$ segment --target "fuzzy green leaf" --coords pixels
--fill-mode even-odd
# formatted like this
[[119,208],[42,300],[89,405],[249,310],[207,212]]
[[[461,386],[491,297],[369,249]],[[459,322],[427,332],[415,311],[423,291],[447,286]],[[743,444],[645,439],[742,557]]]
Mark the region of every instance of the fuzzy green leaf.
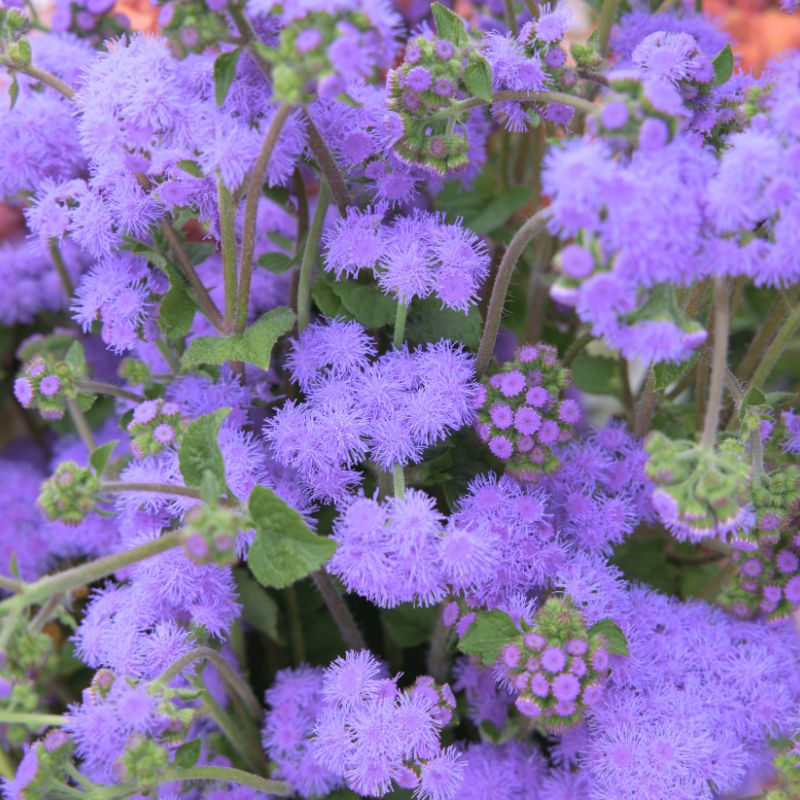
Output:
[[431,12],[435,20],[437,33],[440,37],[449,41],[457,47],[463,46],[468,43],[468,37],[465,22],[461,17],[440,3],[436,2],[431,5]]
[[489,665],[497,661],[501,647],[519,636],[519,631],[510,616],[496,609],[488,612],[478,612],[475,619],[459,641],[458,647],[462,652],[478,656],[484,665]]
[[476,348],[480,341],[482,329],[481,314],[475,306],[471,307],[468,315],[450,308],[442,308],[439,299],[431,297],[421,301],[416,301],[411,305],[407,322],[406,335],[410,342],[417,344],[435,342],[443,338],[458,341],[468,347]]
[[91,453],[89,459],[91,465],[94,469],[98,477],[101,477],[104,472],[114,450],[119,442],[116,438],[94,449]]
[[10,101],[9,110],[13,109],[15,105],[19,95],[19,85],[16,74],[9,86],[9,93]]
[[221,408],[211,413],[204,415],[191,422],[185,431],[179,452],[179,464],[181,473],[187,486],[199,489],[203,484],[205,470],[211,472],[219,481],[221,485],[225,485],[225,470],[224,461],[218,445],[218,433],[223,422],[230,412],[231,408]]
[[282,274],[290,269],[295,264],[295,260],[292,256],[276,251],[263,254],[259,257],[258,262],[260,266],[275,274]]
[[600,620],[589,629],[589,633],[603,636],[607,643],[609,653],[614,654],[628,656],[629,653],[626,636],[616,623],[611,618],[605,618]]
[[487,102],[490,102],[492,98],[492,81],[491,68],[487,60],[482,57],[476,57],[465,69],[463,78],[466,86],[470,94]]
[[243,48],[237,48],[234,50],[220,54],[215,60],[214,65],[215,99],[218,105],[222,106],[226,98],[232,82],[235,76],[237,64]]
[[202,747],[202,740],[199,738],[195,738],[180,745],[175,752],[172,765],[186,769],[193,767],[199,759]]
[[298,512],[287,504],[270,489],[259,485],[251,491],[248,507],[256,529],[256,535],[248,554],[248,564],[255,577],[265,587],[284,588],[318,570],[330,559],[336,549],[336,542],[329,538],[315,534],[308,526]]
[[730,44],[726,44],[724,48],[714,57],[713,62],[714,76],[713,85],[723,84],[729,80],[733,72],[734,66],[734,56]]
[[207,336],[194,339],[183,357],[184,363],[190,367],[202,364],[220,365],[228,361],[242,361],[253,364],[264,370],[268,369],[272,350],[278,339],[292,328],[296,315],[287,307],[279,307],[266,313],[241,334],[228,337]]

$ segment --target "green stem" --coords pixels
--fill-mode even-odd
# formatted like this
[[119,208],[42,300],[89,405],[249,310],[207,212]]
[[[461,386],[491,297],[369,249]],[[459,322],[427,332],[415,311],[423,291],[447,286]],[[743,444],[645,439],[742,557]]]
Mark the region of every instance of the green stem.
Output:
[[514,11],[513,0],[504,0],[504,13],[506,24],[514,37],[517,37],[517,30],[516,19]]
[[236,332],[241,334],[247,323],[255,244],[256,217],[265,173],[280,133],[294,106],[288,103],[282,103],[277,109],[271,121],[255,164],[251,173],[247,191],[243,223],[239,270],[239,283],[236,301]]
[[447,648],[451,630],[444,624],[440,610],[439,616],[430,642],[426,665],[429,674],[438,682],[444,682],[447,680],[449,671],[449,661]]
[[597,45],[600,55],[604,57],[607,55],[609,41],[611,29],[616,18],[619,0],[603,0],[597,34]]
[[26,64],[12,61],[7,58],[2,58],[0,61],[0,66],[4,66],[12,70],[19,71],[44,84],[55,90],[67,99],[72,100],[75,94],[75,90],[62,80],[53,74],[37,67],[31,64]]
[[712,356],[710,381],[701,442],[701,448],[709,451],[713,450],[716,438],[727,366],[727,358],[729,327],[729,302],[727,282],[721,277],[714,277],[714,338]]
[[[172,496],[181,496],[201,500],[202,496],[199,490],[180,485],[122,481],[108,481],[101,484],[100,492],[113,494],[131,492],[164,494]],[[236,509],[241,507],[239,503],[224,497],[219,497],[216,502],[223,507]]]
[[322,570],[314,572],[311,576],[341,634],[343,640],[348,649],[357,650],[366,649],[366,643],[344,599],[340,594],[329,576]]
[[13,725],[23,725],[32,728],[37,728],[59,726],[63,725],[65,721],[61,715],[38,713],[16,712],[12,711],[0,710],[0,725],[4,724]]
[[523,224],[514,236],[505,251],[497,271],[487,312],[486,319],[475,366],[476,374],[480,375],[487,367],[491,359],[501,322],[506,297],[514,269],[523,251],[536,236],[545,231],[549,217],[549,209],[542,209]]
[[237,297],[237,253],[235,227],[235,208],[232,195],[223,182],[221,176],[218,171],[217,176],[217,191],[219,211],[221,247],[223,267],[225,308],[224,309],[225,329],[229,334],[234,332]]
[[78,380],[77,387],[80,392],[88,394],[100,394],[118,397],[122,399],[137,403],[143,403],[147,399],[143,396],[108,383],[88,380]]
[[271,66],[263,57],[257,46],[259,42],[258,37],[249,21],[243,11],[243,7],[234,2],[227,4],[226,10],[234,22],[239,31],[243,43],[248,49],[256,62],[264,74],[268,81],[272,82],[271,71]]
[[[568,106],[582,113],[589,113],[595,109],[594,104],[578,96],[559,92],[530,92],[507,90],[492,93],[491,102],[507,101],[541,103],[557,103]],[[487,101],[477,97],[473,97],[456,103],[433,115],[431,119],[446,117],[486,104]]]
[[[162,336],[158,336],[155,341],[157,347],[171,371],[172,375],[166,377],[166,380],[170,380],[179,374],[181,369],[181,364],[179,359],[177,358],[170,345]],[[159,375],[152,375],[157,379]]]
[[16,593],[22,590],[24,584],[19,581],[8,578],[4,576],[0,575],[0,589]]
[[577,357],[585,348],[588,344],[596,338],[589,330],[576,338],[566,352],[562,360],[563,365],[567,367],[571,365]]
[[319,244],[326,213],[329,206],[331,194],[328,184],[323,180],[321,184],[316,206],[307,236],[300,269],[297,293],[297,317],[298,331],[302,332],[307,326],[310,320],[311,288],[313,280],[313,274],[319,254]]
[[393,343],[395,348],[400,349],[403,344],[405,336],[405,330],[410,303],[398,303],[395,321]]
[[74,292],[74,285],[68,271],[59,247],[57,239],[51,238],[48,242],[48,249],[55,268],[63,287],[68,303]]
[[285,782],[266,779],[258,776],[235,768],[211,766],[200,766],[186,769],[172,771],[168,772],[160,778],[159,783],[170,783],[179,781],[206,780],[240,784],[268,794],[283,797],[290,797],[294,792],[293,786]]
[[333,157],[327,147],[319,131],[307,111],[305,115],[309,148],[325,180],[328,184],[333,195],[334,201],[341,216],[345,216],[348,207],[352,205],[352,200],[343,177]]
[[393,468],[392,474],[393,484],[393,495],[396,497],[401,497],[404,495],[405,487],[405,480],[404,469],[402,465],[396,464]]
[[656,407],[657,398],[654,371],[649,369],[647,376],[642,392],[636,407],[633,419],[632,430],[633,436],[639,439],[644,438],[648,430]]
[[41,601],[55,594],[68,594],[80,587],[109,576],[123,568],[172,549],[183,544],[184,534],[182,530],[177,530],[131,549],[100,558],[95,560],[52,575],[46,576],[32,583],[26,584],[19,593],[0,602],[0,612],[25,608]]
[[159,675],[156,682],[166,686],[188,666],[198,661],[207,661],[213,664],[220,674],[227,686],[241,698],[256,720],[260,720],[263,715],[263,710],[257,698],[250,688],[223,657],[211,648],[201,646],[193,649],[177,660]]
[[66,404],[71,419],[80,437],[90,453],[95,449],[96,445],[92,431],[83,413],[79,407],[75,399],[67,399]]
[[753,376],[751,384],[762,388],[767,380],[786,346],[800,327],[800,303],[791,312],[784,322],[766,351]]
[[249,768],[267,776],[269,769],[263,751],[260,747],[256,749],[246,738],[243,733],[225,709],[220,706],[208,691],[204,690],[202,694],[205,712],[214,721],[242,758],[246,761]]

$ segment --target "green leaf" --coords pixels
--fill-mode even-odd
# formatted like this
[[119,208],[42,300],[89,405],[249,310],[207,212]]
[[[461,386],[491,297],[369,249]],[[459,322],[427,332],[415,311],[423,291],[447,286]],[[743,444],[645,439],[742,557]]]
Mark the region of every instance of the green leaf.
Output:
[[197,265],[206,261],[216,250],[215,245],[205,242],[200,242],[184,241],[183,246],[185,251],[193,265]]
[[476,307],[471,307],[468,315],[454,309],[442,308],[439,299],[433,297],[420,301],[416,301],[411,305],[407,322],[406,337],[414,344],[436,342],[443,338],[458,341],[471,348],[478,348],[482,331],[482,321],[480,313]]
[[268,252],[259,257],[258,262],[260,266],[275,274],[282,274],[290,269],[294,265],[295,261],[293,257],[280,252]]
[[589,630],[590,634],[602,635],[608,645],[608,651],[612,654],[623,655],[627,656],[629,653],[626,636],[616,623],[611,618],[604,618],[595,623]]
[[173,765],[182,768],[191,768],[196,764],[200,757],[202,746],[202,741],[199,737],[183,743],[178,747],[174,754]]
[[9,93],[10,101],[9,110],[12,110],[14,107],[18,98],[19,92],[19,83],[15,74],[13,79],[9,86]]
[[487,102],[491,102],[492,98],[492,81],[491,68],[488,62],[485,58],[478,56],[471,61],[466,68],[463,76],[464,82],[470,94]]
[[311,292],[314,302],[323,315],[332,318],[340,316],[346,316],[345,308],[341,300],[334,290],[333,281],[328,281],[321,276],[315,282]]
[[248,554],[248,565],[256,578],[262,585],[275,588],[284,588],[318,570],[330,559],[336,549],[336,542],[329,538],[315,534],[308,526],[298,512],[287,504],[270,489],[258,485],[251,491],[248,507],[256,528],[256,535]]
[[242,605],[242,618],[250,625],[277,643],[282,643],[278,628],[279,607],[274,598],[243,568],[236,568],[234,573],[239,601]]
[[463,653],[477,655],[484,665],[489,665],[497,661],[501,647],[519,636],[519,631],[510,616],[496,609],[488,612],[478,612],[475,619],[461,638],[457,646]]
[[102,476],[113,452],[120,440],[116,439],[108,442],[94,449],[91,453],[89,457],[90,464],[94,469],[98,477]]
[[739,408],[739,415],[742,416],[750,406],[761,406],[767,404],[767,397],[763,391],[756,386],[751,386],[745,393],[741,401]]
[[192,325],[197,307],[188,292],[186,282],[178,271],[170,267],[167,271],[170,279],[170,288],[163,297],[159,306],[158,323],[160,329],[169,339],[183,339],[188,333]]
[[596,356],[591,356],[586,353],[581,353],[572,364],[570,368],[575,386],[583,391],[593,394],[611,394],[613,390],[613,382],[617,374],[617,362],[612,359]]
[[657,390],[662,390],[680,381],[694,366],[697,362],[698,356],[696,352],[692,357],[685,361],[677,363],[669,362],[661,362],[654,365],[653,367],[655,379],[655,385]]
[[264,370],[268,369],[272,350],[278,339],[292,328],[296,315],[287,307],[279,307],[266,313],[241,334],[228,337],[207,336],[194,339],[183,357],[184,363],[190,367],[202,364],[220,365],[228,361],[242,361],[253,364]]
[[468,37],[464,20],[452,11],[438,2],[432,4],[431,8],[431,12],[435,20],[437,33],[440,37],[449,41],[457,47],[468,44]]
[[209,414],[204,415],[191,422],[185,431],[179,451],[179,464],[181,473],[187,486],[199,489],[203,483],[205,470],[210,471],[219,481],[222,486],[226,484],[224,461],[218,445],[218,435],[220,427],[230,412],[231,408],[221,408]]
[[235,76],[237,63],[242,52],[242,48],[237,48],[234,50],[220,54],[215,60],[214,65],[215,96],[218,106],[222,106],[227,96],[231,84]]
[[374,329],[393,324],[396,316],[397,304],[395,300],[385,294],[375,284],[360,284],[353,281],[344,280],[332,283],[332,288],[341,301],[346,311],[367,328]]
[[16,42],[16,46],[18,55],[17,61],[18,60],[27,65],[31,64],[32,60],[32,51],[30,43],[27,38],[23,37]]
[[380,612],[383,623],[392,640],[399,646],[404,648],[418,646],[428,641],[434,630],[439,614],[439,610],[436,606],[418,607],[410,603],[405,603],[393,608],[383,610]]
[[527,204],[530,199],[530,188],[525,185],[511,188],[499,196],[484,204],[477,215],[469,217],[467,221],[468,227],[477,234],[487,234],[497,229],[510,219],[513,215]]
[[85,353],[82,343],[76,340],[71,344],[66,353],[64,359],[76,376],[84,376],[86,373],[86,360]]
[[195,177],[202,178],[205,176],[201,166],[196,161],[189,159],[182,159],[177,162],[177,166],[182,170]]
[[728,44],[713,58],[714,79],[711,85],[717,85],[722,84],[728,81],[733,73],[734,65],[734,56],[730,44]]

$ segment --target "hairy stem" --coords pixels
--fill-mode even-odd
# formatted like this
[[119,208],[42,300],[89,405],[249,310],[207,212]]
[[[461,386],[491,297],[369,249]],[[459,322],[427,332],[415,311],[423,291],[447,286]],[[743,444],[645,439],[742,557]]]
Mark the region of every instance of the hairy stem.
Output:
[[25,585],[19,581],[8,578],[0,574],[0,589],[14,593],[20,592]]
[[87,421],[85,416],[79,407],[75,399],[67,399],[66,404],[71,419],[81,439],[90,453],[95,449],[96,445],[93,433]]
[[249,686],[218,652],[208,647],[201,646],[193,649],[177,660],[159,675],[156,682],[166,686],[187,667],[199,661],[208,661],[217,669],[229,689],[240,697],[256,720],[260,720],[263,715],[263,708]]
[[48,86],[66,98],[72,100],[75,94],[75,90],[65,82],[53,74],[47,71],[30,64],[15,62],[7,58],[4,58],[0,60],[0,65],[4,66],[12,70],[24,73],[35,80]]
[[768,347],[771,343],[781,325],[792,308],[793,294],[787,297],[779,291],[776,296],[774,306],[764,320],[745,354],[736,371],[736,375],[739,380],[746,382],[750,380]]
[[[507,101],[541,103],[557,103],[568,106],[582,113],[589,113],[595,108],[594,104],[578,96],[559,92],[531,92],[508,90],[493,92],[491,102]],[[456,103],[434,115],[433,118],[446,117],[484,104],[488,102],[476,96]]]
[[42,601],[55,594],[68,594],[80,587],[109,576],[121,569],[184,544],[184,534],[182,530],[177,530],[131,549],[100,558],[58,573],[44,577],[32,583],[26,584],[19,593],[0,602],[0,612],[24,608]]
[[320,240],[326,213],[329,206],[331,193],[328,184],[323,180],[321,184],[317,203],[307,236],[300,269],[297,293],[297,317],[298,331],[302,332],[307,326],[310,320],[311,288],[313,280],[313,273],[318,260]]
[[723,277],[714,277],[714,339],[712,357],[710,381],[701,442],[701,448],[708,450],[713,450],[717,432],[725,378],[727,367],[727,359],[729,324],[729,300],[727,283]]
[[480,375],[487,367],[491,359],[500,325],[506,297],[514,269],[523,251],[534,238],[545,230],[549,216],[549,210],[542,209],[524,223],[511,240],[503,256],[496,275],[487,312],[485,324],[475,365],[476,374]]
[[309,148],[322,174],[330,187],[337,208],[341,216],[345,216],[348,206],[352,205],[352,200],[343,177],[333,157],[327,147],[319,131],[306,110],[305,117],[307,128]]
[[576,338],[563,357],[562,362],[565,367],[569,367],[590,342],[594,341],[596,337],[589,330]]
[[427,657],[427,669],[429,674],[438,682],[443,682],[447,680],[449,672],[449,662],[447,649],[450,633],[450,629],[444,623],[440,612],[431,640]]
[[398,303],[395,321],[393,341],[394,347],[399,350],[402,346],[405,338],[405,332],[407,319],[410,303]]
[[248,767],[258,773],[265,775],[269,774],[268,764],[261,748],[256,749],[247,739],[240,728],[223,707],[219,705],[208,690],[203,690],[204,711],[216,724],[234,748],[247,763]]
[[80,393],[91,394],[99,394],[112,396],[137,403],[143,403],[147,399],[143,396],[108,383],[89,380],[79,380],[76,385]]
[[237,253],[235,227],[235,206],[231,192],[225,186],[218,172],[217,177],[217,191],[219,211],[221,246],[223,268],[225,305],[224,310],[225,328],[227,333],[233,333],[235,326],[235,321],[237,297]]
[[265,173],[281,131],[294,107],[288,103],[282,103],[277,109],[271,121],[249,180],[244,214],[239,269],[239,283],[236,301],[236,332],[241,333],[246,326],[249,309],[249,302],[253,268],[253,257],[255,246],[256,217]]
[[611,29],[616,18],[619,0],[603,0],[597,33],[597,44],[600,55],[604,57],[607,55]]
[[323,570],[314,572],[311,576],[341,634],[343,640],[348,649],[359,650],[366,649],[366,643],[344,599],[340,594],[329,576]]
[[266,794],[282,797],[290,797],[294,792],[294,788],[286,782],[267,779],[258,776],[235,768],[212,766],[199,766],[180,770],[169,771],[160,779],[160,783],[170,783],[179,781],[202,780],[218,781],[225,783],[235,783],[250,787]]
[[633,421],[632,430],[633,436],[639,439],[644,437],[648,430],[656,407],[656,402],[657,398],[654,372],[651,368],[648,372],[642,393],[636,406]]
[[52,727],[64,725],[64,718],[60,715],[41,713],[37,713],[17,712],[4,710],[0,710],[0,724],[17,725],[23,725],[35,729],[46,727]]
[[393,468],[392,474],[393,488],[393,496],[398,497],[402,497],[405,490],[405,477],[403,465],[397,464]]
[[52,237],[48,242],[48,250],[52,261],[64,290],[68,304],[74,292],[74,285],[68,271],[59,247],[58,240]]
[[800,304],[798,304],[784,321],[760,362],[752,378],[751,385],[762,387],[770,376],[772,371],[785,348],[800,327]]

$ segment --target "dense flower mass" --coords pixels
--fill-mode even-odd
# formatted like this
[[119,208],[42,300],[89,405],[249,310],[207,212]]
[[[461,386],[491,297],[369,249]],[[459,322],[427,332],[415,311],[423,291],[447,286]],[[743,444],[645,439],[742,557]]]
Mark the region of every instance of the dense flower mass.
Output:
[[258,800],[262,798],[446,800],[797,800],[800,783],[800,411],[797,407],[800,258],[800,55],[791,51],[752,71],[743,67],[735,41],[695,4],[590,3],[483,0],[465,5],[412,0],[192,0],[143,4],[95,0],[9,1],[0,12],[0,200],[0,359],[4,406],[0,446],[0,791],[4,800]]

